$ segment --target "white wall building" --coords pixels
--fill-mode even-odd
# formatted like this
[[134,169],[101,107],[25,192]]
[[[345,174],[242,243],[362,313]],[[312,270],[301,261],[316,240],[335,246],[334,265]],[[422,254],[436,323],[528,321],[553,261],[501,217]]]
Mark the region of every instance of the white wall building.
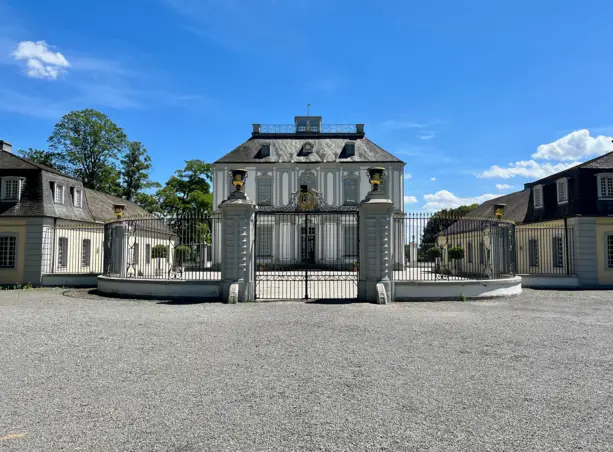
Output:
[[[394,205],[396,212],[403,212],[404,182],[404,162],[366,138],[363,124],[347,125],[324,125],[320,116],[295,117],[294,125],[266,125],[254,124],[251,137],[213,164],[214,211],[218,211],[218,206],[234,190],[229,176],[230,170],[240,168],[248,171],[245,189],[246,195],[258,205],[259,211],[295,211],[301,208],[293,203],[301,190],[313,193],[318,203],[309,211],[350,209],[357,206],[370,190],[367,169],[374,166],[385,168],[386,176],[381,188]],[[324,264],[328,261],[342,259],[349,265],[357,259],[357,249],[346,236],[354,233],[357,238],[357,216],[354,224],[344,219],[341,225],[338,219],[328,222],[324,217],[311,219],[308,225],[291,222],[289,217],[271,215],[259,215],[256,256],[264,263],[292,265],[307,261]],[[399,243],[398,260],[402,263],[402,237],[396,237],[392,243]],[[333,237],[334,246],[330,246],[329,237]]]

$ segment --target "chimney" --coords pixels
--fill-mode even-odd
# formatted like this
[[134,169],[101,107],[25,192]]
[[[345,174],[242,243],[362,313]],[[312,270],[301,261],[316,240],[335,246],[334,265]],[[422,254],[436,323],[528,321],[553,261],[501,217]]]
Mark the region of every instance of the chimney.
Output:
[[0,140],[0,151],[5,151],[11,153],[12,153],[12,145],[6,141]]
[[364,134],[364,124],[356,124],[356,133],[360,134]]
[[252,135],[260,134],[261,124],[252,124],[253,129],[252,130]]

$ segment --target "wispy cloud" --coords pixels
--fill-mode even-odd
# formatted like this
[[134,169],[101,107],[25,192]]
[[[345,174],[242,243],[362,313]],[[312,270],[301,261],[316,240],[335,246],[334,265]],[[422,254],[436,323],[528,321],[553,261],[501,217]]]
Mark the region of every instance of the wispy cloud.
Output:
[[493,179],[492,178],[508,179],[516,177],[522,177],[530,179],[539,179],[564,170],[576,165],[578,162],[552,164],[540,162],[533,160],[528,160],[511,163],[506,167],[495,165],[477,175],[477,178]]
[[423,134],[422,134],[418,136],[419,139],[425,141],[431,140],[432,139],[436,137],[435,133],[431,132]]
[[414,196],[404,196],[404,204],[406,205],[418,203],[418,199]]
[[14,90],[0,88],[0,110],[6,111],[12,113],[40,118],[51,119],[57,119],[69,111],[70,102],[57,102],[30,95],[23,94]]
[[419,129],[428,127],[428,123],[421,123],[412,121],[400,120],[394,120],[390,119],[385,121],[380,124],[382,128],[393,130]]
[[507,184],[496,184],[496,188],[497,190],[502,191],[512,189],[514,188],[514,186]]
[[411,173],[405,173],[404,175],[404,179],[407,180],[413,179],[411,178],[413,177]]
[[432,181],[436,181],[437,180],[436,177],[431,177],[430,181],[431,180]]

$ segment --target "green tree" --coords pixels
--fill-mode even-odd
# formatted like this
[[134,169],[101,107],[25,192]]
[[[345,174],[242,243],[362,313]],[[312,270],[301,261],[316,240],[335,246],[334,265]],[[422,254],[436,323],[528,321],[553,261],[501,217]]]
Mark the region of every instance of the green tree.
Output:
[[210,181],[212,180],[211,165],[197,159],[186,161],[185,169],[177,170],[174,175],[169,178],[165,186],[156,192],[162,214],[169,216],[180,216],[196,212],[210,212],[212,208],[212,197]]
[[86,109],[78,111],[73,111],[63,116],[55,126],[54,130],[48,141],[51,150],[62,154],[71,173],[80,178],[86,187],[113,194],[121,194],[120,181],[120,172],[117,166],[117,158],[122,155],[126,142],[126,136],[123,130],[102,113],[92,109]]
[[127,149],[120,161],[121,169],[121,185],[123,198],[137,203],[142,202],[147,206],[151,208],[150,204],[154,199],[151,195],[147,195],[144,191],[151,188],[161,188],[160,184],[150,180],[150,173],[152,166],[151,159],[142,143],[135,141],[131,141],[127,143]]
[[437,246],[437,237],[439,233],[447,228],[460,218],[464,217],[472,210],[479,206],[476,203],[471,205],[464,205],[457,208],[447,209],[442,209],[431,216],[424,229],[420,245],[420,249],[426,256],[431,248]]
[[68,166],[62,153],[39,149],[29,148],[26,150],[21,149],[17,151],[21,156],[36,163],[41,164],[67,174],[69,173]]

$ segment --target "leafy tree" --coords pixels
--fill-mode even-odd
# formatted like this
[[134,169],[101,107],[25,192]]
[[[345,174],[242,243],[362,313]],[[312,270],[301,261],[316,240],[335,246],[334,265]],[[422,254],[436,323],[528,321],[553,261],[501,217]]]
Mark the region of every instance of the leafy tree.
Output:
[[17,151],[21,156],[27,159],[46,166],[67,174],[70,173],[64,157],[62,153],[39,149],[29,148],[26,150],[21,149]]
[[212,207],[212,196],[210,182],[212,180],[211,165],[197,159],[186,161],[185,169],[177,170],[174,175],[169,178],[165,186],[156,193],[163,214],[169,216],[180,216],[195,212],[210,212]]
[[463,248],[459,246],[455,246],[457,247],[453,247],[449,248],[448,253],[449,259],[454,260],[458,260],[463,259],[465,254]]
[[471,205],[464,205],[457,208],[447,209],[443,209],[433,214],[428,221],[424,229],[420,246],[420,250],[427,255],[430,248],[436,246],[438,234],[450,226],[460,218],[465,216],[472,210],[478,206],[476,203]]
[[120,160],[121,168],[121,180],[122,194],[123,198],[137,203],[141,202],[146,206],[152,208],[151,203],[155,201],[153,197],[144,193],[144,190],[152,188],[161,188],[160,184],[150,180],[150,173],[152,165],[151,159],[142,143],[135,141],[130,141],[127,145],[127,151]]
[[78,111],[73,111],[63,116],[55,126],[54,130],[48,141],[52,151],[62,154],[71,173],[80,178],[86,187],[113,194],[121,194],[119,182],[120,174],[116,162],[117,157],[121,155],[126,143],[126,136],[123,130],[102,113],[92,109],[86,109]]

